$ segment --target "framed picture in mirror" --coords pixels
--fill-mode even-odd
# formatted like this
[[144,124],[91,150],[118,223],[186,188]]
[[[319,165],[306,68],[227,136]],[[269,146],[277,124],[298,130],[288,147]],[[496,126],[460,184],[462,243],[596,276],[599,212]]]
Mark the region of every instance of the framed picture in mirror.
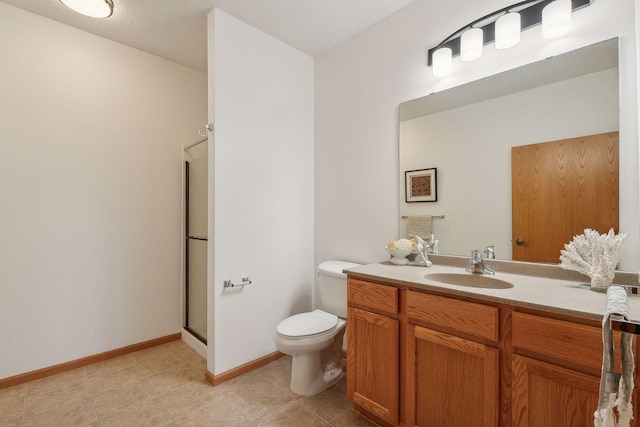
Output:
[[405,171],[405,200],[407,203],[418,202],[437,202],[437,168],[431,168],[427,169]]

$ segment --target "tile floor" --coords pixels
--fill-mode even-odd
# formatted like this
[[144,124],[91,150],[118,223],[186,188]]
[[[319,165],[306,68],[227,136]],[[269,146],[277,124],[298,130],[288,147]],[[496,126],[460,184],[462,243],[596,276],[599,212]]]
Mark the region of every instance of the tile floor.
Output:
[[206,361],[181,340],[6,389],[0,390],[0,426],[65,426],[226,426],[326,426],[371,426],[351,411],[351,404],[346,398],[346,382],[344,378],[332,387],[314,397],[298,397],[288,389],[291,361],[290,357],[283,357],[265,366],[213,387],[204,380]]

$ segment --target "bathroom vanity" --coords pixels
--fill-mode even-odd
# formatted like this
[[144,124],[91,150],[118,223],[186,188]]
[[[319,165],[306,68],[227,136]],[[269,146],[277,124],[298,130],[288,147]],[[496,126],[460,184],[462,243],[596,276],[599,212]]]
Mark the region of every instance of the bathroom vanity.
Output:
[[[606,295],[577,287],[580,282],[566,279],[574,273],[554,268],[530,264],[529,269],[546,277],[496,271],[495,276],[473,275],[460,266],[434,264],[432,268],[377,263],[346,270],[348,277],[348,351],[347,356],[348,396],[358,414],[380,425],[407,426],[564,426],[568,427],[593,426],[593,414],[598,405],[602,354],[601,324],[606,306]],[[630,295],[628,306],[630,319],[640,320],[640,296]],[[638,426],[638,393],[635,389],[633,396],[635,421]],[[638,340],[634,338],[633,347],[636,360],[639,356]],[[637,281],[637,275],[631,275],[623,280]],[[619,339],[618,332],[614,337],[617,351]],[[637,367],[634,382],[640,384]],[[616,364],[619,373],[619,352]]]

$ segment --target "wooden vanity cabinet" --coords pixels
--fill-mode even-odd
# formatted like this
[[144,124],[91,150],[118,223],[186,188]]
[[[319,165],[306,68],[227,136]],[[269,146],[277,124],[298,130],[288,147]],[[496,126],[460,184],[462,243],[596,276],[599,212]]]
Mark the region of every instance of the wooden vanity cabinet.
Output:
[[406,302],[409,335],[407,357],[407,374],[411,379],[406,383],[413,389],[407,395],[408,403],[407,425],[426,426],[476,426],[493,427],[498,425],[499,411],[499,352],[497,348],[498,334],[498,308],[415,291],[407,291]]
[[391,425],[398,425],[399,357],[398,288],[352,279],[348,280],[348,314],[347,391],[348,397],[354,404]]
[[[453,297],[394,284],[375,283],[348,277],[348,396],[354,403],[355,411],[381,425],[404,426],[526,426],[571,427],[592,426],[599,399],[600,370],[602,363],[602,332],[598,322],[504,305],[498,305],[472,299]],[[634,415],[632,426],[638,426],[640,369],[635,369],[635,388],[633,397]],[[633,340],[635,358],[640,358],[638,339]],[[620,353],[616,351],[616,371],[620,372]],[[614,333],[614,343],[618,347],[620,333]]]
[[[591,427],[594,422],[594,411],[598,408],[599,396],[600,374],[602,363],[602,328],[582,324],[519,312],[514,312],[512,318],[512,331],[514,354],[512,358],[512,372],[513,378],[511,394],[513,426]],[[620,365],[619,352],[615,352],[617,370]],[[614,339],[617,348],[620,333],[616,333]]]
[[512,361],[513,376],[512,391],[512,412],[513,426],[519,426],[590,427],[594,425],[594,411],[598,408],[600,378],[578,371],[515,354]]

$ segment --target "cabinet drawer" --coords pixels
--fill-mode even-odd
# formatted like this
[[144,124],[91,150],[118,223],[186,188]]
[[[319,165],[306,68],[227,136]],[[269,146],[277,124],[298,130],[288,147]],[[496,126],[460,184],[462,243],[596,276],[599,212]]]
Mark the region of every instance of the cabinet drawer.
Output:
[[[602,364],[602,332],[601,328],[533,315],[518,312],[514,312],[512,318],[512,339],[513,347],[529,351],[591,368],[600,369]],[[614,333],[614,340],[616,347],[619,342],[620,333]],[[619,352],[615,352],[616,358],[619,359]]]
[[469,335],[494,341],[498,341],[498,331],[499,317],[498,308],[481,304],[464,301],[413,291],[407,291],[407,314],[410,320],[426,322],[436,326],[440,326]]
[[398,289],[394,287],[377,284],[350,278],[348,281],[348,300],[350,304],[354,304],[368,308],[376,311],[396,315],[398,312]]

